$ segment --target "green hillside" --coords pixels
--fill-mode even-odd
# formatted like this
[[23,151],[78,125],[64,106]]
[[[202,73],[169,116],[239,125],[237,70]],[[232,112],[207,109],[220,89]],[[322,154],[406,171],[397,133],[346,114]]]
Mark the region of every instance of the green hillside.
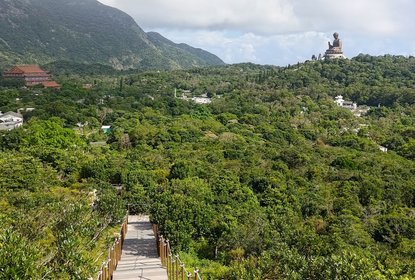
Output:
[[179,46],[163,40],[154,40],[141,29],[131,17],[121,11],[102,4],[95,0],[1,0],[0,6],[0,64],[7,65],[18,63],[38,63],[43,64],[59,60],[63,60],[81,63],[97,63],[110,65],[117,69],[176,69],[224,64],[219,58],[206,52],[200,52],[192,48],[184,49]]
[[[0,279],[87,279],[95,275],[111,238],[111,228],[121,222],[127,203],[132,211],[148,206],[148,212],[189,270],[199,267],[202,279],[257,280],[272,279],[303,280],[341,279],[358,280],[415,280],[415,57],[360,55],[350,60],[313,61],[287,67],[242,64],[184,70],[105,74],[105,68],[96,67],[99,74],[64,73],[55,77],[62,86],[61,90],[0,87],[0,111],[15,111],[20,108],[36,108],[23,113],[26,123],[19,129],[0,132],[0,207]],[[371,109],[361,116],[334,103],[334,98],[338,95]],[[182,93],[212,96],[212,103],[205,105],[174,97],[175,91],[179,97]],[[92,207],[89,195],[95,188],[97,197]],[[105,134],[101,129],[101,125],[111,125],[111,133]],[[83,83],[92,83],[92,89],[83,89]],[[112,185],[124,187],[119,193]]]

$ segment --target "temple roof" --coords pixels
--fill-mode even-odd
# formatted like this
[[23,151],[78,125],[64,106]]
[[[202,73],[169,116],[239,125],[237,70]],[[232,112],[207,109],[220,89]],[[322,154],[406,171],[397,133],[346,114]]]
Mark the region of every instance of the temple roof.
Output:
[[46,75],[48,74],[37,65],[16,65],[16,66],[9,70],[4,73],[11,74],[13,73],[18,74],[35,74]]
[[46,81],[42,82],[42,85],[46,88],[60,88],[60,86],[57,82],[53,81]]

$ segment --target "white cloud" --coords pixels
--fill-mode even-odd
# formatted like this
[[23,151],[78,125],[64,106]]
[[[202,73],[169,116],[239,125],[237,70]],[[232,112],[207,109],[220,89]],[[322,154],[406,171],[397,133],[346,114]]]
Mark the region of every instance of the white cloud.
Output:
[[352,0],[344,1],[322,0],[263,0],[259,1],[245,0],[151,0],[101,0],[101,2],[118,7],[132,15],[142,27],[151,29],[168,27],[175,28],[220,30],[236,30],[246,33],[256,33],[272,35],[293,32],[303,32],[315,30],[330,30],[337,29],[386,34],[390,34],[408,29],[407,23],[412,20],[412,13],[415,8],[415,2],[411,0]]
[[317,55],[323,52],[327,47],[328,36],[324,33],[314,32],[297,33],[292,34],[268,36],[249,33],[242,34],[223,31],[218,31],[198,30],[200,31],[186,30],[158,29],[156,31],[162,34],[173,41],[186,43],[195,47],[203,48],[219,56],[227,63],[252,62],[262,64],[275,64],[282,65],[291,64],[310,59],[313,54]]
[[415,8],[415,4],[407,0],[357,0],[339,1],[317,0],[311,1],[295,0],[295,12],[298,17],[305,19],[304,21],[307,25],[315,28],[327,30],[327,28],[345,30],[350,30],[361,33],[371,33],[385,35],[391,35],[406,29],[407,27],[403,20],[406,17],[412,17],[406,9]]
[[176,28],[198,28],[219,30],[224,29],[242,30],[247,32],[272,33],[276,30],[284,32],[290,32],[300,30],[300,24],[295,15],[293,10],[293,6],[289,0],[264,0],[260,1],[244,0],[230,0],[226,1],[222,0],[197,1],[179,0],[137,0],[133,1],[129,0],[102,0],[101,2],[129,11],[130,15],[137,19],[139,24],[146,28],[158,28],[170,26]]
[[259,63],[280,64],[294,63],[310,58],[312,54],[324,52],[333,32],[338,31],[344,43],[346,55],[350,57],[356,55],[360,52],[373,54],[392,53],[413,53],[415,38],[411,29],[415,22],[412,14],[415,9],[415,0],[352,0],[344,1],[322,0],[263,0],[259,1],[245,0],[151,0],[100,0],[101,2],[118,8],[125,11],[135,18],[138,24],[146,30],[154,30],[176,42],[182,42],[211,51],[229,63],[247,61]]

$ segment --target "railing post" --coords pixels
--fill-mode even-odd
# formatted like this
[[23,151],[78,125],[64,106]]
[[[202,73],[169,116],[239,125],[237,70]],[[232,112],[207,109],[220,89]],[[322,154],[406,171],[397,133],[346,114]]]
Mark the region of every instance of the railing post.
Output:
[[159,237],[158,246],[158,250],[162,265],[164,266],[164,258],[163,245],[163,241],[161,237]]
[[181,280],[185,280],[185,265],[183,262],[181,265]]
[[163,266],[165,266],[165,262],[164,249],[164,241],[161,236],[159,239],[159,249],[161,261]]
[[166,247],[166,251],[168,266],[167,265],[168,269],[168,276],[172,275],[171,274],[171,267],[172,263],[171,254],[169,243],[169,239],[165,240]]
[[115,270],[118,264],[119,258],[118,250],[118,246],[119,242],[117,237],[116,242],[114,248],[114,253],[115,265],[114,270]]
[[107,279],[110,280],[111,277],[110,272],[110,264],[111,266],[110,262],[108,262],[107,267]]
[[101,268],[101,280],[106,280],[105,269],[106,264],[104,261]]
[[162,252],[165,266],[167,266],[168,260],[167,245],[163,237],[162,241],[163,240],[162,248]]
[[109,275],[112,275],[114,270],[115,270],[115,260],[116,262],[115,257],[115,244],[114,244],[111,249],[111,274]]
[[163,238],[163,255],[165,266],[167,266],[168,260],[168,250],[167,245],[164,240]]
[[168,239],[164,242],[166,242],[166,252],[169,259],[172,260],[172,252],[170,247],[170,243]]
[[104,278],[105,280],[109,280],[108,273],[108,263],[106,263],[104,269]]
[[180,256],[176,255],[176,267],[175,278],[176,276],[175,280],[179,280],[179,257]]
[[119,256],[118,261],[122,260],[121,259],[122,253],[122,242],[123,241],[119,240],[118,250]]
[[109,269],[109,275],[112,275],[113,267],[114,256],[112,255],[114,255],[113,252],[114,254],[113,245],[110,250],[110,254]]
[[168,279],[171,279],[171,260],[169,256],[168,255],[167,263],[168,261],[167,265],[167,269]]
[[165,245],[166,259],[165,258],[166,263],[166,267],[168,276],[169,276],[169,269],[170,271],[169,264],[170,262],[167,250],[167,245]]
[[170,275],[171,279],[174,279],[174,271],[175,261],[173,257],[174,256],[170,256],[171,263],[170,268],[171,266],[171,271]]
[[177,280],[175,278],[176,269],[175,271],[176,264],[176,261],[173,255],[172,256],[172,274],[171,276],[173,280]]

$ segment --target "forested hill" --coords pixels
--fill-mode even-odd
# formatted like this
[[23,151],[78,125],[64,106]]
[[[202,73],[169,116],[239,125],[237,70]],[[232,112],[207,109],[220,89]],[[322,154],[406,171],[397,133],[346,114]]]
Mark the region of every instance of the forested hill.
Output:
[[308,61],[304,63],[281,68],[276,68],[268,67],[268,70],[259,68],[258,78],[257,82],[280,89],[285,88],[298,94],[301,93],[311,96],[322,96],[326,94],[332,97],[341,95],[362,105],[378,106],[379,105],[390,106],[414,104],[415,100],[415,57],[394,56],[390,55],[378,56],[373,56],[361,54],[352,59],[348,59],[335,61],[315,62]]
[[179,45],[167,43],[162,40],[152,40],[153,37],[145,33],[130,16],[119,10],[106,6],[95,0],[0,0],[0,66],[22,63],[38,63],[42,64],[59,60],[68,60],[72,62],[106,64],[118,69],[134,68],[139,69],[176,69],[225,64],[219,58],[207,52],[189,47],[184,49]]
[[[334,279],[367,280],[415,280],[415,57],[361,55],[351,60],[312,61],[287,67],[280,67],[245,64],[172,71],[158,71],[96,75],[63,74],[55,77],[63,89],[20,88],[3,82],[0,92],[0,112],[15,111],[21,107],[25,120],[23,127],[0,133],[0,279],[87,279],[95,275],[113,239],[113,229],[125,214],[126,204],[132,212],[148,204],[150,215],[188,269],[199,268],[203,279],[264,279],[311,280]],[[334,97],[340,94],[350,101],[371,106],[367,114],[360,116],[335,104]],[[175,91],[177,96],[206,94],[213,98],[210,104],[202,105],[174,96]],[[111,130],[104,134],[101,125],[111,125]],[[92,88],[82,88],[87,82]]]

